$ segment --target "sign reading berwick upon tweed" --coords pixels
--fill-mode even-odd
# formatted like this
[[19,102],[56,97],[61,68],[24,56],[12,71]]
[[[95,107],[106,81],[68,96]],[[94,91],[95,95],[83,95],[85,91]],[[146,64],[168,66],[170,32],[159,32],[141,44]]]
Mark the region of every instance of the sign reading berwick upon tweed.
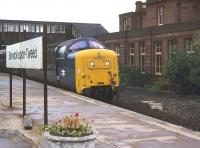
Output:
[[36,38],[18,43],[6,46],[6,67],[9,68],[15,68],[34,69],[42,69],[43,67],[43,52],[42,37],[37,37],[39,38]]

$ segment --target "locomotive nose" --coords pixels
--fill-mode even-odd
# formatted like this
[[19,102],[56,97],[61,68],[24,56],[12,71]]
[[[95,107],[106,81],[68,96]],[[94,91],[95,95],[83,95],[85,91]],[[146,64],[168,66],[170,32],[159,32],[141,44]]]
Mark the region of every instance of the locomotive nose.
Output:
[[79,53],[79,58],[77,58],[77,69],[80,69],[77,75],[79,78],[77,82],[77,85],[81,87],[79,88],[82,90],[86,88],[97,87],[101,87],[116,86],[119,84],[118,77],[115,75],[118,75],[118,71],[117,60],[116,56],[114,52],[110,50],[101,49],[95,50],[97,49],[92,49],[90,50],[84,51],[81,53]]

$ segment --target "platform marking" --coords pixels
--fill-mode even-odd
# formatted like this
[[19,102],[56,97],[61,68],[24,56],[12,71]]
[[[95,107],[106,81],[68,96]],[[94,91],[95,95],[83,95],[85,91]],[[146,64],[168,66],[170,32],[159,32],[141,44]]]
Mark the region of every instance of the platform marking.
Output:
[[161,137],[156,137],[146,138],[142,138],[136,139],[134,138],[123,141],[125,142],[132,143],[135,142],[133,143],[146,141],[152,140],[150,141],[156,140],[162,143],[174,143],[174,141],[178,139],[177,138],[176,136],[159,136]]
[[57,89],[59,88],[49,87],[50,88],[57,91],[62,93],[65,94],[70,95],[68,96],[74,97],[80,100],[88,102],[92,104],[97,104],[93,101],[91,100],[87,100],[91,98],[89,98],[84,97],[83,99],[83,96],[80,96],[76,94],[77,95],[70,93],[72,92],[67,92]]

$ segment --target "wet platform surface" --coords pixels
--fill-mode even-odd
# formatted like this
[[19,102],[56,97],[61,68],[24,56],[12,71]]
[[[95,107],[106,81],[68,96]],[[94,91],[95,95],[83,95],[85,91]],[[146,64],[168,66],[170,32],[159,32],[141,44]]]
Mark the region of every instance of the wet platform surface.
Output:
[[[97,134],[96,147],[99,148],[167,148],[200,148],[200,133],[196,132],[158,120],[153,118],[111,105],[66,91],[55,87],[49,86],[48,89],[48,115],[49,123],[54,123],[59,119],[66,115],[69,115],[78,112],[83,116],[94,121],[93,125]],[[22,105],[22,80],[17,77],[13,77],[13,108],[9,109],[9,79],[8,75],[0,73],[0,128],[3,129],[17,130],[24,134],[28,138],[32,139],[37,144],[41,147],[47,147],[46,139],[40,135],[38,128],[43,124],[43,114],[44,110],[43,106],[43,84],[28,80],[27,81],[27,115],[31,116],[33,120],[33,130],[23,130]],[[1,145],[1,138],[0,143]]]

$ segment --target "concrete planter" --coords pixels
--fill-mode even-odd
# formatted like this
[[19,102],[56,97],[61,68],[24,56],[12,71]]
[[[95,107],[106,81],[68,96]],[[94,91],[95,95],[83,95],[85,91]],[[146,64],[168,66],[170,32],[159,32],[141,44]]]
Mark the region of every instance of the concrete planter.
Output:
[[48,141],[48,148],[95,148],[95,143],[96,135],[94,134],[88,136],[78,137],[66,137],[54,136],[49,133],[50,132],[46,132],[45,131],[44,136],[47,137]]

